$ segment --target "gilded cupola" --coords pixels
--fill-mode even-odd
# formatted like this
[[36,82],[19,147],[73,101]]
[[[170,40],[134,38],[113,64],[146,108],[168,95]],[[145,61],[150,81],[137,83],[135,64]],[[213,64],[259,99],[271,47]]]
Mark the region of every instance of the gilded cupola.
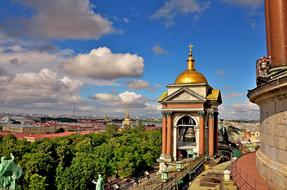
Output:
[[179,75],[176,79],[175,84],[194,84],[203,83],[207,83],[207,80],[203,74],[197,71],[196,70],[194,65],[195,61],[193,57],[192,48],[194,46],[190,45],[189,48],[190,49],[189,54],[187,61],[187,70],[186,70]]

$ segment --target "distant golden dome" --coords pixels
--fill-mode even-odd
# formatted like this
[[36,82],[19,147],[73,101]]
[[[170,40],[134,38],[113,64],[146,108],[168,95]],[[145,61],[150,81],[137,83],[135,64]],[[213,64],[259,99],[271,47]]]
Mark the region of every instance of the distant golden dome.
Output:
[[175,84],[187,84],[191,83],[192,84],[203,83],[207,83],[207,80],[203,74],[195,70],[194,65],[195,60],[193,58],[192,49],[192,45],[189,45],[190,49],[189,56],[187,61],[188,69],[183,72],[176,78]]

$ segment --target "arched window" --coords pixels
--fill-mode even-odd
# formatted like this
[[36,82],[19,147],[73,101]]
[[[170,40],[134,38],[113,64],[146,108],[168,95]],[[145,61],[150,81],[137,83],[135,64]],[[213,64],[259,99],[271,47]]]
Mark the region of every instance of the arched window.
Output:
[[178,144],[179,146],[194,145],[196,142],[195,133],[195,129],[196,123],[194,119],[192,117],[188,116],[183,116],[185,117],[180,118],[178,122],[177,121],[178,133]]
[[195,121],[192,117],[188,116],[183,116],[185,117],[180,118],[178,122],[177,121],[177,126],[196,126],[196,122]]

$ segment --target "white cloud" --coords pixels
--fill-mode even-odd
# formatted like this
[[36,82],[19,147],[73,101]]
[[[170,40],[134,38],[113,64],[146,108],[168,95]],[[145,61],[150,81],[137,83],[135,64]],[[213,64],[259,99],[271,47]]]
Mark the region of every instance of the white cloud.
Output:
[[125,92],[124,92],[118,95],[121,101],[125,104],[138,104],[143,102],[144,100],[145,102],[145,98],[141,95],[134,92],[131,92],[127,91]]
[[248,16],[247,21],[250,27],[254,29],[260,27],[258,23],[257,22],[258,19],[253,18],[256,16],[262,16],[262,12],[261,12],[260,8],[263,4],[264,1],[262,0],[221,0],[221,2],[230,6],[236,6],[234,7],[244,8],[248,10]]
[[225,75],[225,71],[223,69],[219,69],[218,71],[217,69],[216,75],[222,77]]
[[96,112],[97,111],[95,107],[93,106],[79,106],[78,109],[82,112]]
[[164,22],[166,27],[171,27],[174,23],[175,18],[180,15],[194,14],[196,18],[193,20],[198,20],[200,14],[204,11],[210,7],[210,1],[204,1],[200,3],[199,2],[198,0],[167,0],[164,5],[151,16],[152,19],[161,20],[165,21]]
[[131,21],[127,18],[125,16],[123,19],[123,22],[127,24],[128,23]]
[[101,112],[107,112],[112,113],[119,112],[117,113],[124,112],[128,107],[130,111],[133,115],[143,116],[146,115],[152,116],[150,115],[159,115],[161,109],[161,105],[156,102],[152,101],[140,94],[138,94],[134,92],[128,91],[126,91],[119,94],[99,93],[90,98],[93,99],[99,104],[98,107],[100,107]]
[[114,31],[112,24],[109,20],[98,14],[93,11],[89,0],[51,0],[47,1],[31,0],[17,0],[16,2],[23,4],[31,8],[35,11],[35,14],[30,17],[20,18],[16,18],[13,23],[11,19],[6,21],[6,25],[3,31],[7,34],[12,34],[18,36],[22,36],[39,37],[55,39],[95,39],[99,38],[104,35]]
[[[65,71],[60,63],[65,61],[69,61],[75,57],[75,53],[70,49],[63,49],[61,50],[51,45],[51,44],[39,42],[37,43],[29,41],[12,40],[12,39],[7,38],[0,41],[0,63],[3,68],[4,66],[6,70],[10,70],[14,73],[33,72],[39,72],[42,68],[47,68],[61,74],[68,75],[66,74],[71,74]],[[116,80],[108,79],[105,80],[79,77],[71,76],[85,83],[94,85],[99,86],[120,86]],[[0,37],[1,40],[1,34]]]
[[160,45],[161,44],[157,44],[153,46],[152,49],[153,53],[157,55],[163,55],[168,53],[167,50],[163,49]]
[[256,105],[252,103],[248,102],[240,102],[242,103],[237,103],[226,106],[220,106],[219,110],[220,114],[220,117],[224,119],[228,119],[247,120],[259,120],[259,107]]
[[28,72],[24,73],[20,73],[13,75],[7,75],[6,80],[0,80],[0,88],[1,92],[0,97],[0,104],[14,107],[21,106],[32,106],[38,107],[44,105],[53,104],[55,108],[60,104],[64,104],[77,103],[81,101],[81,97],[79,95],[79,90],[82,85],[81,81],[73,80],[66,76],[62,77],[59,77],[58,74],[44,67],[40,72],[36,73]]
[[147,106],[144,108],[148,110],[161,111],[162,107],[161,104],[152,102],[147,102],[146,104],[145,102],[145,106]]
[[256,22],[254,21],[252,22],[250,22],[251,29],[252,28],[257,28],[258,26]]
[[111,94],[107,93],[98,93],[96,94],[91,98],[102,102],[115,103],[116,103],[120,101],[120,98],[116,95]]
[[244,94],[235,92],[230,92],[232,93],[223,93],[223,99],[231,99],[236,97],[240,97],[244,96]]
[[260,7],[263,3],[263,0],[220,0],[224,3],[234,6],[244,7],[251,8],[256,8]]
[[14,72],[20,71],[24,69],[31,71],[32,70],[34,71],[43,68],[43,66],[48,66],[55,67],[57,63],[61,62],[63,59],[63,55],[61,55],[59,51],[58,53],[41,52],[34,50],[27,50],[23,49],[15,51],[16,50],[6,51],[8,52],[3,51],[2,52],[0,48],[0,62],[3,66],[7,67],[12,68]]
[[150,85],[147,81],[143,80],[131,80],[133,81],[129,81],[128,84],[128,88],[131,89],[146,89],[150,87]]
[[58,68],[57,64],[74,53],[70,50],[60,50],[51,45],[44,42],[35,42],[12,39],[0,33],[0,61],[1,65],[0,72],[0,88],[1,92],[0,97],[0,107],[6,108],[1,111],[23,109],[25,113],[34,109],[54,109],[58,110],[63,108],[68,104],[72,102],[79,102],[81,98],[78,93],[79,89],[82,84],[80,81],[74,80],[65,75],[54,72]]
[[130,19],[126,17],[121,18],[121,17],[116,16],[112,16],[111,19],[116,22],[121,23],[123,23],[128,24],[130,21]]
[[162,87],[162,85],[161,84],[157,84],[147,89],[151,92],[153,92]]
[[[97,107],[95,101],[88,101],[81,97],[79,92],[81,87],[85,84],[101,86],[121,86],[116,79],[110,79],[114,76],[120,77],[140,75],[143,70],[143,59],[137,55],[133,55],[128,53],[124,54],[114,54],[107,48],[100,48],[93,51],[93,56],[83,54],[75,57],[75,52],[68,49],[60,50],[53,46],[44,42],[37,42],[17,40],[5,37],[0,34],[0,91],[0,111],[5,111],[23,113],[73,113],[73,104],[76,104],[77,114],[93,112],[93,114],[102,113],[102,110],[111,111],[108,106]],[[76,76],[64,69],[64,65],[59,63],[83,58],[87,60],[93,60],[97,55],[96,63],[91,61],[92,68],[99,67],[98,73],[110,76],[103,79],[96,79],[89,77],[77,75]],[[134,94],[123,94],[115,98],[118,106],[120,103],[141,109],[139,105],[144,105],[144,101],[139,98],[136,101],[132,98]],[[84,68],[89,69],[87,65],[84,64]],[[92,88],[86,86],[87,89]]]
[[138,77],[142,74],[144,66],[144,59],[136,54],[124,53],[126,54],[118,53],[112,53],[110,49],[106,47],[99,47],[101,48],[94,49],[88,54],[81,54],[77,56],[72,59],[62,62],[63,68],[68,72],[76,76],[84,77],[94,79],[115,79],[125,77]]
[[83,81],[87,84],[93,85],[96,86],[117,86],[117,87],[122,85],[116,81],[118,80],[100,80],[88,79],[86,80],[81,80]]
[[125,91],[125,92],[118,94],[118,95],[106,93],[100,93],[96,94],[92,97],[91,98],[96,100],[104,104],[115,106],[121,105],[134,107],[143,106],[144,104],[147,100],[145,97],[140,94],[134,93],[136,92]]
[[128,81],[128,88],[131,89],[136,90],[141,89],[145,89],[151,92],[153,92],[161,87],[163,86],[159,84],[158,84],[151,86],[148,81],[142,80],[130,80],[132,81]]
[[44,68],[48,68],[52,70],[59,70],[59,63],[64,60],[73,56],[74,52],[69,49],[64,49],[60,50],[50,44],[41,42],[36,42],[16,40],[7,38],[0,41],[0,62],[1,66],[6,68],[6,70],[10,70],[14,73],[33,72],[38,72]]

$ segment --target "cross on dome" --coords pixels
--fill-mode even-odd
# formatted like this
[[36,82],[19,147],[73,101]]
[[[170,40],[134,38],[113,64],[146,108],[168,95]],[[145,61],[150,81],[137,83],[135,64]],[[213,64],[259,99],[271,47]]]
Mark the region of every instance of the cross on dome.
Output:
[[189,46],[189,50],[190,50],[189,54],[192,54],[192,48],[194,47],[191,43]]

